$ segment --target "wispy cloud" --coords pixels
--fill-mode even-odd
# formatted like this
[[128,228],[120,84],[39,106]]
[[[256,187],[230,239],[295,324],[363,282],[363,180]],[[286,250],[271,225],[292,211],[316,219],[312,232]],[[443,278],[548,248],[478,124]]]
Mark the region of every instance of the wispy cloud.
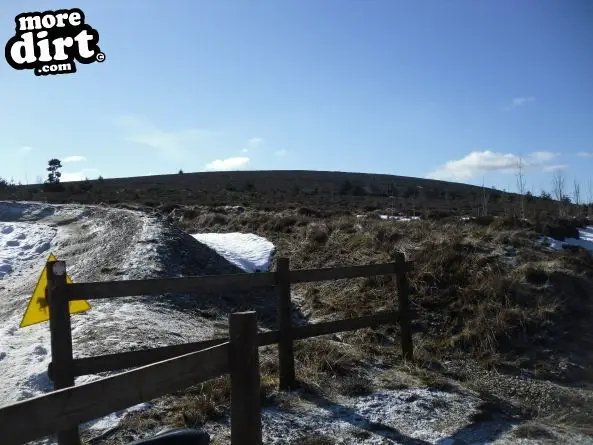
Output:
[[231,170],[235,170],[240,169],[244,167],[248,164],[250,159],[247,157],[233,157],[225,159],[219,160],[215,160],[206,165],[206,170],[215,170],[220,171]]
[[244,148],[240,151],[243,153],[247,153],[250,149],[254,149],[262,145],[263,143],[263,139],[259,137],[253,137],[247,140],[247,147]]
[[279,157],[283,157],[287,155],[288,153],[289,152],[285,149],[279,149],[281,150],[277,150],[274,154]]
[[79,156],[75,155],[74,156],[70,156],[66,157],[63,159],[62,160],[63,163],[68,163],[81,162],[86,160],[87,159],[83,156]]
[[536,166],[544,163],[550,161],[555,158],[560,154],[551,152],[544,151],[539,152],[534,152],[528,155],[526,161],[524,160],[528,166]]
[[535,97],[531,96],[525,96],[523,97],[516,97],[512,99],[510,103],[505,109],[508,110],[515,108],[521,107],[527,105],[527,104],[535,102]]
[[251,148],[255,148],[259,146],[263,143],[263,139],[259,137],[253,137],[248,140],[248,146]]
[[554,172],[564,170],[568,168],[568,165],[564,164],[557,164],[553,165],[550,165],[543,167],[542,171],[545,172]]
[[593,157],[593,153],[589,152],[585,152],[581,151],[581,152],[576,153],[576,156],[586,158],[591,158]]
[[30,152],[33,148],[30,146],[22,146],[20,149],[25,152]]
[[90,179],[97,179],[100,175],[100,171],[95,168],[86,168],[88,169],[83,169],[77,172],[62,172],[61,181],[64,182],[79,181],[83,181],[87,178]]
[[208,130],[194,128],[178,130],[163,130],[141,118],[136,116],[123,116],[117,119],[117,124],[127,133],[126,140],[155,149],[160,152],[163,157],[174,159],[180,159],[190,150],[206,142],[208,136],[212,136],[214,133]]
[[497,171],[504,173],[514,173],[521,159],[525,168],[530,168],[539,167],[557,157],[557,153],[547,152],[534,152],[523,158],[515,154],[494,152],[487,150],[485,151],[473,151],[462,159],[449,161],[434,171],[429,173],[426,177],[431,179],[452,180],[467,180],[484,175],[485,173]]

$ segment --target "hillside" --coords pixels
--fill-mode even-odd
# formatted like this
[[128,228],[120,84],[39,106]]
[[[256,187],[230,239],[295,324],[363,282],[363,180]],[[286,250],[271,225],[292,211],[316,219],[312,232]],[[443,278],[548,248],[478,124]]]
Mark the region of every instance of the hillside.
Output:
[[[254,171],[208,172],[107,179],[64,183],[62,191],[44,192],[41,185],[31,185],[0,189],[0,199],[44,201],[56,203],[76,202],[83,203],[134,203],[149,207],[158,207],[162,205],[240,205],[264,209],[275,209],[299,206],[309,206],[334,211],[365,211],[378,210],[417,214],[426,216],[471,215],[477,216],[486,201],[487,205],[486,213],[496,215],[516,213],[519,207],[519,195],[465,184],[401,176],[358,173],[318,171],[287,171]],[[535,212],[557,212],[554,201],[529,196],[529,210]]]

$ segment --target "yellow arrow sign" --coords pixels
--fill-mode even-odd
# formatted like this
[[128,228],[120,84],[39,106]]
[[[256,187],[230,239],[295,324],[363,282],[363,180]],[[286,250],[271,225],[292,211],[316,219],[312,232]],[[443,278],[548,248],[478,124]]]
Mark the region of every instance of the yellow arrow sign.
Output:
[[[49,320],[49,308],[46,299],[45,291],[47,284],[47,264],[43,269],[37,284],[35,288],[19,327],[21,328]],[[69,301],[69,309],[71,314],[83,312],[92,308],[86,300]],[[47,261],[57,261],[57,258],[51,253]],[[67,283],[72,283],[71,277],[67,275]]]

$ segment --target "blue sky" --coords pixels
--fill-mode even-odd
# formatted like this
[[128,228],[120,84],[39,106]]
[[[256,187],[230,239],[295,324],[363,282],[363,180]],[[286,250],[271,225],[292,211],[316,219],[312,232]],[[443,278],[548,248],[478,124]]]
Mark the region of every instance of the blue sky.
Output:
[[358,171],[435,178],[515,189],[514,167],[520,156],[525,164],[528,189],[549,189],[553,171],[562,171],[569,183],[577,179],[584,188],[593,171],[593,2],[586,0],[429,0],[181,0],[23,1],[10,0],[0,3],[0,36],[5,43],[14,33],[14,16],[23,12],[78,7],[85,12],[87,22],[98,31],[106,62],[78,66],[78,73],[43,77],[0,63],[0,176],[27,182],[42,174],[49,157],[63,159],[65,179],[127,176],[226,169],[300,169]]

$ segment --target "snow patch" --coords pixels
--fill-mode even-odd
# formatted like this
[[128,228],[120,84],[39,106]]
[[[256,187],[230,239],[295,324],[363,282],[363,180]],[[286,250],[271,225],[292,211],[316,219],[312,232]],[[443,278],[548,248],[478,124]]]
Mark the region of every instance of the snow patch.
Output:
[[566,238],[563,242],[550,237],[544,237],[540,240],[545,244],[548,245],[551,249],[556,250],[563,250],[565,246],[577,246],[593,252],[593,226],[588,226],[584,228],[578,229],[579,235],[579,239],[571,238]]
[[392,215],[379,215],[380,219],[385,220],[393,220],[405,222],[408,221],[413,221],[420,220],[420,217],[415,216],[409,217],[400,216]]
[[52,385],[47,375],[47,368],[51,358],[48,352],[49,344],[49,333],[46,325],[33,325],[27,331],[16,329],[23,314],[15,314],[7,320],[3,320],[0,326],[0,350],[3,356],[3,371],[0,381],[0,405],[5,405],[30,398],[52,390]]
[[[398,215],[378,215],[378,217],[382,220],[391,220],[404,222],[415,221],[421,220],[421,218],[417,216],[412,216],[410,217]],[[355,218],[367,218],[370,216],[368,215],[362,214],[358,214]]]
[[143,411],[147,409],[151,406],[149,403],[142,403],[124,410],[109,414],[109,415],[102,418],[91,421],[81,425],[81,429],[89,429],[95,431],[104,431],[109,430],[118,426],[123,416],[129,413],[135,412],[139,412]]
[[3,279],[10,274],[25,267],[29,262],[38,260],[40,255],[48,252],[51,247],[51,242],[56,234],[56,229],[52,227],[28,223],[10,222],[0,222],[0,279]]
[[271,265],[272,257],[275,248],[273,243],[264,238],[254,234],[246,233],[238,233],[209,233],[191,234],[195,239],[211,248],[228,261],[247,272],[263,272],[268,271]]

